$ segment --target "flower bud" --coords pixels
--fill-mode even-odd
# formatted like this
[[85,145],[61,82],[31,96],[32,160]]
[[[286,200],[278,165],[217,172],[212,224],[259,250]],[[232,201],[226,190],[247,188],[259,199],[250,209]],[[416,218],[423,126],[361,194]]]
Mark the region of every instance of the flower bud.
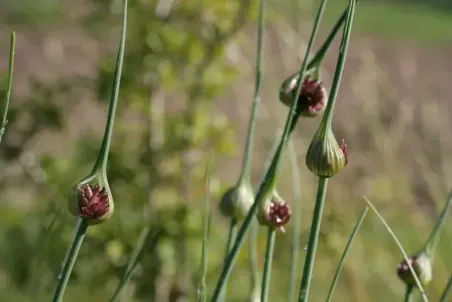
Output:
[[90,179],[87,181],[83,181],[72,188],[69,200],[69,210],[74,216],[78,216],[87,220],[90,225],[98,224],[107,220],[112,216],[114,209],[113,199],[112,198],[111,193],[107,184],[102,185],[102,181],[95,184],[91,181],[94,179]]
[[322,124],[313,138],[308,149],[306,157],[306,165],[310,171],[320,177],[328,178],[333,176],[342,170],[348,164],[348,148],[343,139],[340,145],[338,144],[330,127]]
[[[421,253],[410,257],[409,256],[408,260],[416,274],[422,286],[426,286],[432,279],[432,262],[430,257],[424,252]],[[416,286],[416,282],[406,261],[404,260],[397,266],[397,274],[400,279],[410,286]]]
[[[302,116],[313,117],[321,113],[325,110],[328,99],[328,94],[321,81],[306,76],[302,85],[296,110],[297,113]],[[285,80],[280,89],[279,95],[280,101],[290,108],[294,99],[298,84],[299,74],[298,72],[297,74],[292,76]]]
[[220,201],[220,210],[223,215],[240,220],[244,219],[249,211],[254,202],[254,194],[252,189],[249,184],[239,184],[239,185],[232,187],[225,192]]
[[279,197],[277,193],[274,191],[270,198],[264,198],[259,206],[259,209],[257,214],[258,220],[260,224],[275,228],[279,228],[281,232],[285,232],[284,225],[288,223],[291,217],[291,209],[287,203]]

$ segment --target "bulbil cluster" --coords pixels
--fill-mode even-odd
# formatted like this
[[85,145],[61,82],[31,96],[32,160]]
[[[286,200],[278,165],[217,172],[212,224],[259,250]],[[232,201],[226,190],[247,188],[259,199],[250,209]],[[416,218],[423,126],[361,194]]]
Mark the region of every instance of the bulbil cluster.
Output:
[[290,206],[275,193],[273,193],[271,197],[267,199],[263,200],[259,208],[258,215],[257,215],[259,223],[262,225],[268,226],[279,230],[284,233],[285,229],[284,227],[289,221],[292,215]]
[[[325,109],[328,99],[328,94],[321,81],[308,76],[306,76],[303,82],[299,96],[296,111],[301,116],[310,117],[314,117],[322,113]],[[279,95],[281,102],[290,108],[295,98],[298,84],[299,74],[296,74],[285,80],[281,87]]]
[[97,224],[109,219],[113,213],[113,204],[109,193],[106,187],[102,187],[98,184],[86,183],[80,186],[76,186],[73,191],[70,209],[72,214],[73,214],[87,220],[89,224]]

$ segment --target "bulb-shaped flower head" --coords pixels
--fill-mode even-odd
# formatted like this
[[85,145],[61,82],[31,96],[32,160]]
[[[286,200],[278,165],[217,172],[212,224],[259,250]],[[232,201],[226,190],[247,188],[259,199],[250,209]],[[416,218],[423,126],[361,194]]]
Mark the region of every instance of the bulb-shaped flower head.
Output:
[[83,181],[72,188],[69,201],[69,210],[74,215],[86,219],[90,225],[98,224],[107,220],[112,216],[114,209],[113,199],[107,182],[94,183],[92,180],[87,181]]
[[[426,286],[432,279],[432,262],[430,257],[424,251],[419,254],[415,255],[408,258],[408,260],[416,274],[422,286]],[[416,282],[406,261],[404,260],[397,266],[397,274],[400,279],[410,286],[416,286]]]
[[227,217],[234,218],[239,221],[244,219],[249,211],[254,202],[254,193],[251,187],[248,183],[241,183],[237,185],[228,189],[223,195],[220,201],[220,210],[223,215]]
[[291,209],[287,203],[282,199],[279,196],[276,192],[273,192],[268,198],[264,198],[259,206],[257,217],[260,224],[275,228],[278,228],[281,232],[285,232],[284,226],[288,223],[290,219],[292,214]]
[[[313,78],[308,75],[305,78],[300,92],[296,110],[298,114],[302,116],[313,117],[322,113],[325,109],[328,99],[328,94],[321,81]],[[299,73],[293,75],[284,81],[280,89],[279,95],[280,101],[290,108],[294,99],[298,84]]]
[[328,124],[323,122],[317,131],[312,140],[308,149],[306,157],[306,165],[310,171],[318,176],[327,178],[333,176],[342,170],[348,164],[348,148],[343,139],[339,145],[332,131]]

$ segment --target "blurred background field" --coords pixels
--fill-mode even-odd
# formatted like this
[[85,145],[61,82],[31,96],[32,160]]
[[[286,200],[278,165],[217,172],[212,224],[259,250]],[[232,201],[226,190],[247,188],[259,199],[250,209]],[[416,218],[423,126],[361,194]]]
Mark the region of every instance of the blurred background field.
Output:
[[[226,242],[228,225],[217,209],[219,196],[236,181],[239,174],[254,85],[257,0],[170,1],[130,0],[125,63],[109,166],[109,178],[116,206],[113,218],[107,223],[90,229],[72,276],[65,301],[106,301],[114,290],[142,228],[149,225],[163,230],[155,250],[147,250],[127,289],[124,301],[183,301],[181,295],[193,297],[200,257],[204,173],[210,153],[215,157],[212,184],[214,216],[209,251],[208,285],[211,290],[216,283]],[[17,30],[17,45],[13,95],[8,126],[0,148],[0,301],[50,301],[75,220],[66,210],[68,189],[90,171],[100,144],[112,82],[119,32],[121,1],[113,0],[56,1],[52,0],[1,0],[0,5],[0,96],[5,92],[10,30]],[[359,213],[365,205],[362,195],[366,195],[377,205],[409,253],[417,251],[428,235],[444,203],[452,181],[452,86],[452,1],[362,0],[358,3],[350,48],[333,122],[336,137],[346,139],[350,154],[348,167],[330,182],[313,280],[312,301],[323,301],[340,256]],[[258,118],[253,166],[253,184],[257,185],[264,171],[264,163],[285,120],[287,109],[277,99],[279,86],[284,79],[299,68],[318,1],[313,1],[269,0],[265,38],[264,85]],[[402,257],[389,235],[375,216],[370,214],[351,250],[336,292],[335,301],[402,301],[405,285],[396,277],[396,267]],[[302,120],[292,138],[302,179],[301,183],[302,201],[293,199],[292,163],[286,155],[278,187],[283,198],[291,203],[302,202],[303,246],[307,243],[317,179],[304,166],[305,152],[320,119]],[[270,301],[287,301],[291,243],[291,226],[286,234],[277,234]],[[452,226],[446,221],[435,260],[433,281],[426,289],[431,301],[437,301],[452,271]],[[228,301],[246,301],[249,293],[248,253],[246,245],[240,255],[230,283]],[[346,5],[346,0],[335,0],[328,3],[325,20],[316,45],[320,44]],[[327,58],[321,75],[329,88],[337,56],[337,45]],[[263,259],[266,230],[262,229],[259,249]]]

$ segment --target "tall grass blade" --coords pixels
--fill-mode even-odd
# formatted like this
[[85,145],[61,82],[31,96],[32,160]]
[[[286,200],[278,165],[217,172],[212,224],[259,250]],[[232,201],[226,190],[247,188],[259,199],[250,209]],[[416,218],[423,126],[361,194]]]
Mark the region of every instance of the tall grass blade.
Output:
[[405,251],[402,245],[395,234],[390,227],[386,221],[383,217],[368,198],[364,196],[365,201],[366,201],[370,208],[371,208],[381,221],[389,233],[393,238],[395,242],[399,248],[412,274],[418,288],[424,301],[424,302],[428,302],[428,299],[422,286],[413,268],[408,259],[408,256]]
[[343,253],[340,260],[330,287],[326,302],[327,302],[331,301],[334,291],[345,261],[346,256],[352,244],[354,239],[358,233],[363,222],[368,212],[369,208],[365,207],[360,216],[350,236]]
[[0,144],[6,128],[7,122],[7,117],[10,101],[12,89],[13,75],[14,66],[15,50],[15,33],[14,30],[11,34],[10,42],[9,61],[8,77],[7,88],[5,104],[2,120],[0,127]]

